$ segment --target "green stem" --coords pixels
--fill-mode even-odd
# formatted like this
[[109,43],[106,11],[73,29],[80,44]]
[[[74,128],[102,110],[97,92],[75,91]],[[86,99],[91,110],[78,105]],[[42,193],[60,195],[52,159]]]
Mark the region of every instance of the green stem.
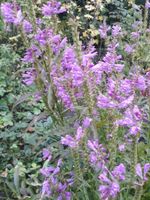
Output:
[[140,186],[140,189],[139,187],[137,188],[136,189],[134,197],[134,200],[141,200],[141,198],[143,194],[143,186]]
[[138,140],[137,142],[137,137],[136,137],[133,142],[133,146],[134,150],[133,148],[134,153],[133,151],[134,157],[134,164],[133,162],[134,173],[135,175],[135,168],[138,162],[138,142],[137,144]]

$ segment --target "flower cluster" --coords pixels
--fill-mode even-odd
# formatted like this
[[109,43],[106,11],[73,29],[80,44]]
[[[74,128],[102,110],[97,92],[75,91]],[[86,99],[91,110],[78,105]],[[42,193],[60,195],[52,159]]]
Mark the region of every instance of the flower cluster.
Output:
[[68,146],[71,148],[77,148],[79,144],[79,143],[84,136],[85,135],[85,131],[81,128],[83,127],[78,127],[77,132],[74,139],[73,137],[69,135],[65,135],[67,136],[61,138],[61,144]]
[[96,141],[88,140],[88,143],[87,144],[90,151],[88,152],[90,152],[89,155],[89,160],[92,167],[94,167],[95,170],[98,171],[103,169],[105,164],[108,160],[108,155],[105,148],[104,149],[103,145],[98,143],[98,141]]
[[[61,172],[61,169],[62,161],[63,160],[59,159],[56,167],[51,166],[43,167],[40,171],[41,174],[43,175],[45,179],[42,185],[41,197],[53,197],[58,200],[63,200],[63,199],[67,200],[71,200],[71,193],[68,191],[67,191],[70,185],[71,186],[73,184],[73,180],[72,177],[65,180],[67,181],[63,182],[61,182],[59,177]],[[49,162],[51,161],[52,157],[52,156],[50,152],[48,149],[44,149],[43,152],[43,159]]]
[[110,172],[105,166],[105,168],[101,174],[99,175],[99,179],[101,183],[100,187],[99,185],[99,189],[100,195],[102,200],[115,199],[117,195],[120,191],[120,187],[119,182],[121,182],[125,180],[125,177],[126,171],[125,167],[122,163],[114,168],[112,172]]
[[65,8],[61,7],[61,2],[59,2],[55,0],[50,0],[52,1],[47,2],[47,4],[44,4],[42,8],[42,14],[47,17],[57,14],[58,14],[62,13],[66,11]]

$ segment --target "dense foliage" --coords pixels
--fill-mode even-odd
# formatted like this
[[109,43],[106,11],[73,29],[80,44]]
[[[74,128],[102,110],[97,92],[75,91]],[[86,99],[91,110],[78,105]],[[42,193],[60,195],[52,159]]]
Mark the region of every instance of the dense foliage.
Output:
[[0,199],[39,200],[45,199],[58,200],[96,200],[100,199],[105,200],[117,199],[122,200],[150,200],[150,181],[149,177],[150,167],[150,73],[149,65],[150,61],[150,39],[149,16],[150,4],[149,0],[144,2],[129,0],[106,0],[72,1],[40,0],[36,1],[30,0],[25,1],[15,0],[1,3],[0,36],[1,45],[0,50],[0,144]]

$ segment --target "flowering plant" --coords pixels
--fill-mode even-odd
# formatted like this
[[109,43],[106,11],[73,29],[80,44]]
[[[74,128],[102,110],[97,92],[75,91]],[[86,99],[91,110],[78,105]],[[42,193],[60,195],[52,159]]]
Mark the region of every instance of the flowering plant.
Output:
[[[23,83],[29,86],[35,84],[38,91],[36,96],[36,100],[42,99],[45,105],[46,110],[53,120],[54,126],[62,130],[60,140],[57,148],[59,159],[53,159],[50,151],[45,149],[43,152],[44,165],[40,172],[44,178],[40,194],[40,198],[59,199],[98,199],[106,200],[113,199],[121,199],[128,190],[128,199],[142,199],[144,186],[148,179],[149,165],[146,154],[144,158],[140,155],[139,147],[141,138],[147,135],[146,129],[149,121],[149,107],[150,85],[150,72],[140,69],[137,56],[140,46],[140,41],[144,38],[148,38],[150,33],[149,28],[146,23],[149,6],[149,1],[146,0],[144,22],[141,26],[141,21],[136,21],[131,32],[126,31],[119,23],[109,26],[105,22],[99,26],[99,37],[106,42],[106,50],[102,58],[97,58],[98,53],[94,45],[90,42],[85,45],[82,44],[78,30],[78,25],[74,19],[70,19],[70,24],[72,32],[72,43],[58,28],[59,20],[57,15],[68,11],[63,5],[55,0],[50,0],[39,8],[40,21],[38,18],[33,6],[29,9],[29,20],[23,13],[20,6],[16,2],[10,3],[3,3],[1,9],[4,21],[8,25],[13,24],[17,27],[24,39],[24,43],[27,49],[21,61],[27,65],[26,71],[22,75]],[[144,164],[144,173],[140,163]]]

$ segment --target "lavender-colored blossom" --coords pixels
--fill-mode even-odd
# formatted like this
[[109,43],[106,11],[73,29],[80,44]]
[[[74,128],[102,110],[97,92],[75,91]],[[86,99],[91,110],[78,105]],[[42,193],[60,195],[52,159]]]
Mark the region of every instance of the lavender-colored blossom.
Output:
[[49,167],[42,167],[44,168],[40,169],[40,173],[44,176],[47,177],[51,176],[49,175],[52,174],[54,172],[55,168],[51,166]]
[[78,126],[77,132],[75,138],[78,143],[83,137],[84,137],[85,133],[81,126],[79,128]]
[[65,192],[65,195],[64,195],[66,199],[67,200],[71,200],[72,194],[71,196],[71,192]]
[[147,0],[145,6],[145,8],[149,9],[150,8],[150,4],[149,0]]
[[35,35],[35,39],[38,43],[39,41],[39,44],[43,46],[44,45],[45,45],[50,42],[53,36],[53,31],[50,29],[45,29],[43,30],[38,30],[37,34]]
[[20,24],[23,19],[22,13],[19,6],[12,3],[2,3],[1,6],[1,10],[3,18],[4,16],[4,21],[7,23],[14,23],[16,25]]
[[51,194],[51,190],[50,185],[48,180],[45,180],[42,185],[42,196],[49,197]]
[[84,74],[80,66],[79,66],[75,64],[75,65],[72,66],[71,74],[72,76],[72,82],[73,86],[75,86],[79,87],[83,84],[84,80]]
[[147,174],[150,170],[150,163],[146,163],[144,166],[144,180],[147,181],[148,180],[147,175]]
[[129,131],[131,135],[135,136],[139,133],[141,132],[141,128],[137,125],[133,126],[132,126]]
[[142,120],[143,116],[141,111],[137,105],[136,104],[133,108],[133,113],[135,120],[140,121]]
[[89,160],[91,165],[95,170],[99,170],[103,169],[104,165],[104,163],[107,161],[108,157],[108,153],[107,155],[106,150],[101,143],[100,145],[99,142],[96,140],[88,140],[88,144],[87,145],[89,149]]
[[25,33],[31,33],[32,31],[32,25],[29,21],[25,20],[23,22],[23,29]]
[[112,28],[112,36],[115,37],[123,35],[122,34],[122,30],[120,25],[114,25]]
[[31,46],[31,47],[27,49],[24,57],[22,60],[23,62],[28,63],[33,63],[36,57],[37,59],[41,54],[40,50],[34,45]]
[[125,108],[129,106],[131,103],[132,105],[132,103],[134,99],[134,95],[132,95],[130,96],[119,104],[119,108]]
[[126,79],[121,80],[120,85],[120,91],[126,96],[131,95],[133,93],[132,82],[131,80],[126,78]]
[[112,172],[112,174],[117,180],[121,181],[125,180],[126,169],[124,165],[123,164],[119,164],[121,165],[116,166]]
[[147,88],[146,81],[145,77],[141,75],[140,75],[134,80],[134,84],[135,88],[139,89],[137,90],[143,91]]
[[43,149],[43,153],[42,151],[43,155],[43,159],[46,160],[46,159],[51,160],[52,156],[49,150],[47,149]]
[[36,71],[35,70],[31,68],[32,69],[28,69],[25,73],[22,74],[23,82],[24,83],[29,86],[33,84],[36,78]]
[[83,120],[83,127],[85,128],[89,128],[91,124],[92,120],[91,118],[87,117]]
[[138,163],[135,168],[136,174],[139,178],[140,176],[140,179],[144,182],[148,180],[147,175],[147,174],[150,170],[150,163],[146,163],[143,168],[144,168],[143,170],[140,163]]
[[120,152],[124,152],[125,150],[125,144],[120,144],[118,148]]
[[126,44],[125,47],[125,52],[128,54],[132,54],[134,51],[133,45]]
[[67,136],[61,138],[61,144],[68,146],[72,148],[74,148],[78,147],[79,143],[84,136],[85,135],[85,131],[83,130],[81,126],[77,128],[77,131],[74,139],[73,137],[69,135],[65,135]]
[[97,99],[98,101],[97,102],[97,106],[100,108],[107,109],[108,108],[112,108],[110,109],[115,108],[116,108],[116,104],[108,97],[105,96],[101,94],[100,93]]
[[42,8],[42,14],[47,17],[57,14],[65,12],[67,10],[65,8],[61,7],[61,2],[59,2],[55,0],[50,0],[52,1],[47,2],[47,4],[44,4]]
[[69,47],[65,49],[62,61],[62,66],[64,70],[71,70],[73,65],[76,63],[77,63],[76,57],[74,49],[75,48]]
[[118,183],[116,182],[111,182],[110,184],[106,185],[100,185],[99,188],[100,195],[102,200],[105,200],[114,199],[118,196],[117,195],[120,191],[120,187]]
[[105,23],[101,25],[99,29],[100,36],[103,40],[104,39],[107,37],[107,33],[110,29],[110,27],[105,24],[107,23]]
[[140,33],[138,32],[133,32],[132,31],[131,36],[133,39],[138,39],[140,37]]
[[76,148],[77,146],[77,144],[74,138],[69,135],[65,135],[67,136],[61,138],[61,144],[68,146],[72,148]]

